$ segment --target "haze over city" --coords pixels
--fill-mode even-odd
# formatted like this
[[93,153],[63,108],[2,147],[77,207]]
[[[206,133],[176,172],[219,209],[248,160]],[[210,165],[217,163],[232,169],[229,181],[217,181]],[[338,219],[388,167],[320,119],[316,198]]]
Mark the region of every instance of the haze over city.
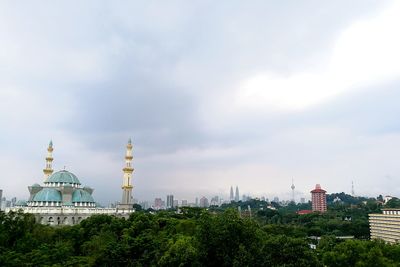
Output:
[[356,195],[376,196],[382,194],[398,196],[400,171],[398,152],[400,148],[399,106],[400,88],[400,38],[398,32],[400,3],[395,1],[286,1],[254,1],[250,3],[239,1],[104,2],[100,1],[44,3],[5,1],[0,3],[0,147],[1,187],[7,197],[28,198],[27,186],[42,181],[47,145],[51,139],[54,144],[54,170],[65,168],[78,176],[82,182],[95,188],[94,195],[102,204],[120,200],[125,148],[128,139],[132,137],[134,158],[133,193],[138,200],[150,200],[172,194],[178,199],[193,201],[195,197],[220,195],[228,199],[230,186],[240,186],[240,194],[290,199],[292,178],[296,186],[296,197],[310,197],[309,192],[318,182],[329,192],[350,192],[353,180]]

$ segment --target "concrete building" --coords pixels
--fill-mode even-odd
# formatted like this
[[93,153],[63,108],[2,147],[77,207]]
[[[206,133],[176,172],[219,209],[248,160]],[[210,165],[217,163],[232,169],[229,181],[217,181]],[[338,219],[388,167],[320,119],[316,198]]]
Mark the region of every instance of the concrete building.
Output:
[[321,188],[320,184],[317,184],[315,188],[311,191],[312,199],[312,211],[322,212],[326,212],[327,210],[326,191]]
[[217,196],[215,196],[211,198],[210,205],[213,206],[219,206],[220,202],[219,204],[219,197]]
[[1,201],[1,205],[0,210],[4,210],[3,211],[6,209],[6,205],[7,201],[5,197],[2,197]]
[[164,207],[163,202],[161,198],[155,198],[154,203],[154,209],[159,210],[159,209],[163,209]]
[[174,207],[174,196],[172,195],[167,195],[167,199],[166,206],[167,209],[170,209]]
[[92,195],[94,190],[88,186],[82,186],[81,182],[77,176],[71,172],[64,169],[54,173],[52,166],[53,158],[52,154],[53,150],[53,143],[50,141],[47,151],[46,166],[43,170],[44,176],[44,182],[42,186],[36,183],[28,187],[30,195],[27,201],[22,200],[16,201],[15,207],[7,208],[5,212],[21,210],[26,213],[34,214],[38,222],[43,224],[58,225],[71,225],[79,223],[82,220],[89,217],[94,214],[108,214],[120,217],[128,217],[131,212],[135,212],[131,203],[132,189],[131,179],[133,168],[131,168],[132,154],[132,145],[130,139],[127,148],[126,161],[126,165],[124,169],[123,193],[122,202],[118,208],[103,208],[96,203]]
[[203,196],[200,200],[200,207],[205,208],[209,207],[209,202],[207,198]]
[[369,214],[370,233],[371,239],[381,239],[386,242],[394,244],[396,243],[400,243],[400,209],[383,209],[381,214]]
[[188,205],[188,201],[186,200],[182,200],[181,203],[182,208],[183,207],[187,207]]

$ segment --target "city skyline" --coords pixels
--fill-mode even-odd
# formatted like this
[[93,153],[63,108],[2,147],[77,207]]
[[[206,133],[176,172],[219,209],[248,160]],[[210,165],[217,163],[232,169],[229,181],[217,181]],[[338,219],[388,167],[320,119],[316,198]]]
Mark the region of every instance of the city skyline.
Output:
[[169,194],[186,200],[217,195],[229,199],[229,186],[239,186],[241,195],[291,198],[290,184],[294,178],[296,198],[309,197],[309,189],[319,182],[328,192],[352,192],[352,180],[358,196],[396,195],[400,190],[400,167],[397,156],[400,145],[400,130],[398,126],[400,70],[400,39],[397,35],[399,23],[400,3],[396,1],[360,1],[323,2],[311,1],[293,2],[259,1],[248,3],[240,1],[215,1],[156,3],[132,1],[128,3],[93,2],[75,3],[64,1],[42,5],[32,2],[21,4],[12,1],[0,3],[0,123],[2,134],[0,142],[1,187],[4,195],[25,199],[28,195],[24,189],[43,177],[42,171],[45,166],[46,146],[51,139],[54,143],[54,171],[65,169],[81,177],[95,189],[93,195],[100,203],[112,203],[120,200],[124,163],[124,145],[131,136],[134,147],[133,198],[149,200]]

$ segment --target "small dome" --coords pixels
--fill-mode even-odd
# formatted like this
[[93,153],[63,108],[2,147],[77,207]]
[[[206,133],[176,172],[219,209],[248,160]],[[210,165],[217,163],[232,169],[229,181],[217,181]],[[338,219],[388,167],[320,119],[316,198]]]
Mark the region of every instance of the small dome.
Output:
[[57,190],[53,188],[45,188],[40,191],[34,196],[33,201],[38,201],[53,202],[60,202],[62,201],[62,197],[60,192]]
[[74,191],[72,195],[72,202],[90,202],[94,203],[95,202],[91,194],[86,191],[82,189],[78,189]]
[[61,171],[56,172],[49,177],[48,178],[45,183],[62,183],[79,184],[80,186],[80,182],[76,175],[75,175],[72,173],[65,170],[61,170]]
[[73,206],[73,203],[71,202],[65,202],[64,201],[63,206]]
[[31,186],[33,187],[42,187],[37,183],[36,183]]
[[18,200],[15,205],[18,206],[27,206],[27,202],[24,200]]

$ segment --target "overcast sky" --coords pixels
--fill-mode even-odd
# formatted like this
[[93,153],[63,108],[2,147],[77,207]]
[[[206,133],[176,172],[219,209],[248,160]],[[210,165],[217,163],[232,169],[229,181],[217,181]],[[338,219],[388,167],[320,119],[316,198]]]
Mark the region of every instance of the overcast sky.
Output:
[[131,137],[134,144],[134,196],[143,201],[172,194],[177,198],[193,201],[195,197],[219,195],[228,198],[230,186],[239,186],[240,193],[255,196],[290,198],[290,186],[293,178],[296,188],[296,198],[309,197],[309,191],[318,183],[329,192],[351,192],[351,181],[354,181],[356,194],[374,196],[381,194],[400,196],[400,15],[400,1],[206,1],[0,1],[0,186],[7,197],[28,198],[27,185],[43,182],[46,148],[51,138],[54,144],[54,170],[66,169],[77,175],[83,184],[93,187],[95,199],[105,204],[120,199],[126,141]]

